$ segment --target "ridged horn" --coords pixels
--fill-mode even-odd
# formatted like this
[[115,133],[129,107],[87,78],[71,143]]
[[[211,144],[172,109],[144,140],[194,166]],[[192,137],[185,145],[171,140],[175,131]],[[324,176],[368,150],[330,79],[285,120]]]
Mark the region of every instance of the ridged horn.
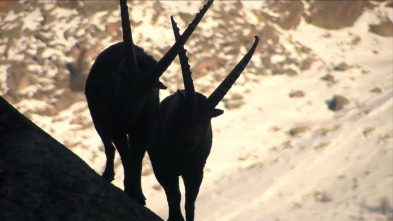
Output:
[[121,12],[122,27],[123,35],[123,41],[125,44],[127,57],[130,57],[132,61],[130,65],[131,65],[131,71],[137,76],[139,76],[139,72],[134,45],[132,36],[132,32],[129,17],[128,8],[127,4],[127,0],[120,0]]
[[[173,45],[169,50],[158,62],[151,70],[147,76],[147,80],[146,81],[147,83],[151,83],[155,81],[163,74],[175,58],[177,56],[179,48],[178,47],[177,43],[176,41]],[[182,35],[183,41],[183,45],[185,44],[207,11],[213,2],[215,0],[209,0],[203,7],[193,20],[189,25]]]
[[193,83],[192,74],[189,63],[188,62],[188,58],[186,54],[187,50],[184,49],[184,45],[182,36],[180,36],[179,29],[172,15],[171,17],[171,21],[174,34],[179,50],[179,56],[182,72],[183,81],[185,89],[186,96],[186,100],[190,109],[190,110],[194,110],[197,108],[197,104],[195,91]]
[[236,81],[243,71],[248,64],[253,55],[258,44],[259,39],[258,36],[255,36],[255,40],[251,48],[248,52],[223,81],[208,98],[206,105],[208,106],[204,107],[208,110],[210,109],[214,109],[223,98],[230,89],[232,86]]

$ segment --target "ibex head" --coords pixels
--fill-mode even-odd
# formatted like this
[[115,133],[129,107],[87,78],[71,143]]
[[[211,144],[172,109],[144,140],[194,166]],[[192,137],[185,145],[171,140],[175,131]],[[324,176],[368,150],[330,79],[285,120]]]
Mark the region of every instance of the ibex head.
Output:
[[190,66],[188,63],[188,59],[186,55],[186,51],[183,46],[183,37],[179,33],[179,29],[177,25],[172,16],[171,17],[172,26],[176,40],[176,42],[179,42],[179,55],[181,66],[183,78],[184,85],[185,89],[184,92],[179,92],[184,99],[185,104],[184,106],[187,110],[188,114],[194,115],[194,121],[210,121],[211,118],[216,117],[222,114],[224,110],[216,109],[216,107],[230,89],[245,68],[248,64],[258,44],[259,39],[256,35],[254,43],[249,51],[224,80],[215,90],[211,95],[207,98],[199,93],[195,92],[193,81],[191,75]]
[[[132,34],[127,5],[127,0],[120,0],[122,23],[125,56],[121,61],[115,74],[114,83],[117,87],[114,87],[114,95],[118,98],[119,104],[114,104],[127,114],[128,112],[128,118],[132,119],[134,115],[139,115],[140,107],[144,107],[152,93],[157,89],[167,89],[159,80],[159,78],[172,62],[178,53],[179,46],[177,41],[162,58],[156,63],[153,58],[145,53],[142,48],[136,46],[133,42]],[[213,2],[213,0],[209,0],[203,7],[182,35],[182,45],[186,42],[193,32],[206,12]]]

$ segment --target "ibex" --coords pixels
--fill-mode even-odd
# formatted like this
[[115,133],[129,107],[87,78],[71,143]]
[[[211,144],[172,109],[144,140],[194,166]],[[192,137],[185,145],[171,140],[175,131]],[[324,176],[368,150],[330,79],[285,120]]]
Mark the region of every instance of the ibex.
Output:
[[[152,139],[152,129],[155,125],[159,106],[159,89],[165,89],[165,87],[158,79],[175,58],[178,52],[178,42],[174,44],[164,56],[157,62],[141,48],[133,44],[127,4],[126,0],[120,0],[122,26],[123,34],[123,41],[109,47],[99,54],[91,69],[86,82],[85,94],[94,125],[104,145],[106,157],[106,166],[102,176],[106,180],[110,182],[114,179],[114,164],[115,146],[118,151],[122,161],[124,172],[124,192],[138,202],[145,205],[145,198],[142,191],[141,180],[142,161],[147,148]],[[214,0],[209,0],[196,16],[182,36],[185,42],[191,35]]]
[[155,176],[164,189],[166,194],[169,207],[169,216],[168,220],[173,221],[184,220],[180,208],[181,194],[179,188],[179,176],[182,176],[184,182],[186,199],[185,203],[186,219],[188,221],[194,220],[195,203],[203,177],[203,173],[204,167],[212,146],[212,135],[211,118],[221,115],[223,111],[215,108],[232,86],[245,68],[250,60],[257,46],[259,40],[257,35],[251,49],[248,52],[212,94],[207,98],[203,95],[195,91],[187,56],[186,55],[186,50],[182,47],[184,39],[180,34],[176,24],[171,16],[173,30],[179,47],[179,54],[185,90],[179,90],[174,94],[167,97],[160,103],[159,110],[159,123],[152,146],[147,149],[151,160]]

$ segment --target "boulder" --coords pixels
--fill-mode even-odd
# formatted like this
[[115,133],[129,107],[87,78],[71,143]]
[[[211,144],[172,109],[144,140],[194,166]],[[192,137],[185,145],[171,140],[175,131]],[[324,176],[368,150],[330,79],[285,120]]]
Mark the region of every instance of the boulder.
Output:
[[379,22],[381,23],[377,24],[370,24],[369,27],[369,31],[378,35],[385,37],[393,37],[393,22],[391,21],[387,18],[386,18],[383,20]]
[[20,113],[2,97],[0,98],[0,220],[123,220],[161,220],[157,215],[128,197],[123,191],[104,180],[80,158],[41,129]]
[[331,100],[327,100],[326,103],[328,106],[329,110],[336,111],[334,112],[342,110],[345,105],[349,104],[349,100],[345,97],[340,95],[334,95],[332,99]]

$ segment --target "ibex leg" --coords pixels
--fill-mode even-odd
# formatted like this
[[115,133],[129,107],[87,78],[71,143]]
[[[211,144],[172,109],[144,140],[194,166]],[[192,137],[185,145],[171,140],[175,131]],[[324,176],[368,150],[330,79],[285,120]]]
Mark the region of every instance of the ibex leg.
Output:
[[141,182],[142,176],[142,169],[143,159],[146,152],[146,145],[144,145],[138,142],[131,142],[131,171],[132,171],[130,175],[131,176],[130,191],[131,196],[143,205],[146,205],[145,201],[146,199],[143,193],[142,188]]
[[115,176],[114,169],[114,165],[115,151],[115,147],[114,147],[112,142],[111,139],[106,138],[102,138],[104,145],[106,157],[106,166],[104,171],[102,175],[102,177],[106,180],[110,182],[114,180],[114,174]]
[[133,174],[131,159],[131,153],[128,145],[128,141],[126,133],[118,132],[119,133],[114,133],[114,138],[113,140],[121,158],[124,171],[124,192],[132,198],[136,200],[138,200],[133,197],[132,192],[132,176],[133,178],[132,172]]
[[197,198],[199,191],[200,186],[202,182],[203,176],[203,170],[199,171],[195,171],[194,173],[187,173],[183,175],[184,185],[185,185],[186,199],[185,203],[186,219],[188,221],[194,221],[195,209],[195,202]]
[[95,128],[101,139],[104,145],[106,157],[106,166],[102,177],[106,180],[110,182],[114,180],[114,166],[115,148],[112,142],[112,134],[113,130],[112,123],[111,119],[106,117],[108,114],[97,100],[95,97],[93,97],[88,99],[88,103],[92,118]]
[[168,221],[184,221],[184,219],[181,213],[181,209],[180,205],[181,201],[181,194],[179,188],[179,177],[177,176],[166,176],[165,178],[159,179],[160,184],[162,185],[165,191],[167,198],[169,209],[169,214]]

